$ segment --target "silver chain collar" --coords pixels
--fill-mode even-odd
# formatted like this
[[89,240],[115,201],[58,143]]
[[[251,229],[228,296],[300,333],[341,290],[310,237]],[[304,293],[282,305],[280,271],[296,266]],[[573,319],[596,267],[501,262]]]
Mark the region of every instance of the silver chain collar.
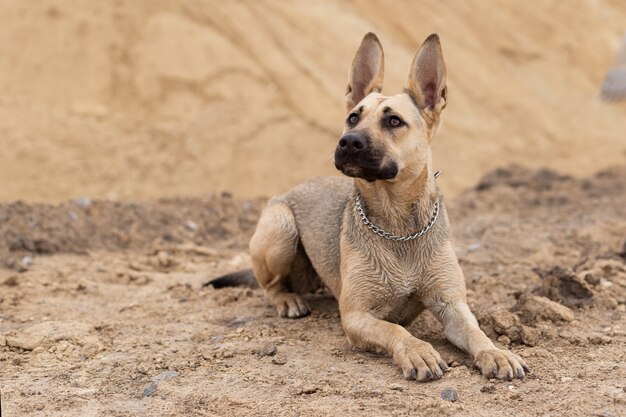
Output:
[[405,236],[398,236],[390,233],[373,224],[367,217],[362,207],[359,194],[357,192],[355,200],[355,208],[364,224],[374,233],[388,240],[403,242],[413,240],[426,234],[434,225],[438,217],[440,205],[438,198],[435,202],[432,215],[427,224],[419,231],[413,234]]

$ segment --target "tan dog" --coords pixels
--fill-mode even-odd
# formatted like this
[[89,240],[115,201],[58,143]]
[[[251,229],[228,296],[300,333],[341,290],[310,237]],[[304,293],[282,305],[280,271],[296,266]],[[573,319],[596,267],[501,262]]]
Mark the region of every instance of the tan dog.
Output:
[[[362,349],[388,352],[400,366],[405,377],[424,381],[441,377],[447,366],[431,345],[414,337],[405,329],[425,307],[442,322],[447,340],[473,356],[476,365],[485,376],[510,379],[514,377],[523,378],[528,368],[522,359],[507,350],[498,349],[480,329],[467,304],[464,276],[454,252],[446,211],[433,175],[430,145],[440,125],[440,114],[447,104],[446,71],[438,35],[430,35],[417,52],[412,64],[404,93],[392,96],[381,95],[384,57],[380,42],[374,34],[368,33],[363,40],[351,65],[346,99],[348,114],[344,132],[335,151],[335,166],[346,175],[355,179],[329,177],[316,179],[300,185],[283,195],[271,199],[262,214],[250,243],[254,276],[282,317],[298,318],[307,315],[310,308],[300,294],[325,284],[338,301],[343,328],[351,344]],[[251,276],[251,271],[241,271],[210,282],[217,287],[239,282]]]

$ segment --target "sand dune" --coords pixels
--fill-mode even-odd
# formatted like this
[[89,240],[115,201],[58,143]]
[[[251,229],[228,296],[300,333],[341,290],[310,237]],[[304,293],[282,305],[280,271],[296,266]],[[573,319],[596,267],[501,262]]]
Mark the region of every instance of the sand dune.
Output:
[[512,162],[549,167],[580,176],[626,159],[626,105],[602,103],[598,98],[599,86],[612,62],[626,21],[626,3],[617,1],[517,2],[456,1],[452,2],[318,1],[175,1],[125,0],[105,2],[49,0],[36,2],[0,1],[0,151],[0,200],[18,199],[52,201],[84,195],[120,199],[186,195],[225,190],[244,196],[273,194],[311,176],[334,173],[331,155],[342,128],[347,67],[364,32],[376,31],[386,50],[386,93],[395,93],[402,87],[413,52],[430,32],[440,33],[448,66],[450,98],[441,134],[435,145],[435,166],[445,171],[441,184],[449,194],[474,183],[486,170]]

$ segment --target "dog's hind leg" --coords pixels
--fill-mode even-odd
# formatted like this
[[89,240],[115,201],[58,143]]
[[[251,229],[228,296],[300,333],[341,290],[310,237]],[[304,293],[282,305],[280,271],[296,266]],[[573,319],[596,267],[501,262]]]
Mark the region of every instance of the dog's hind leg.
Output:
[[271,202],[261,215],[255,232],[250,242],[250,251],[254,273],[259,284],[264,290],[270,301],[276,306],[278,313],[281,317],[298,318],[309,314],[310,310],[306,302],[288,286],[288,281],[298,278],[290,276],[298,253],[298,247],[299,237],[293,212],[286,204],[278,202]]

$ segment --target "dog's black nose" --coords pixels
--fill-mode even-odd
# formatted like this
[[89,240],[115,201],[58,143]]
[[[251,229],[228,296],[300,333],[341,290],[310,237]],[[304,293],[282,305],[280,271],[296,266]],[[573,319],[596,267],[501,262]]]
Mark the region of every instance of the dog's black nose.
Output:
[[359,134],[355,133],[346,133],[340,140],[338,146],[340,150],[349,153],[356,153],[367,149],[367,141],[365,137]]

